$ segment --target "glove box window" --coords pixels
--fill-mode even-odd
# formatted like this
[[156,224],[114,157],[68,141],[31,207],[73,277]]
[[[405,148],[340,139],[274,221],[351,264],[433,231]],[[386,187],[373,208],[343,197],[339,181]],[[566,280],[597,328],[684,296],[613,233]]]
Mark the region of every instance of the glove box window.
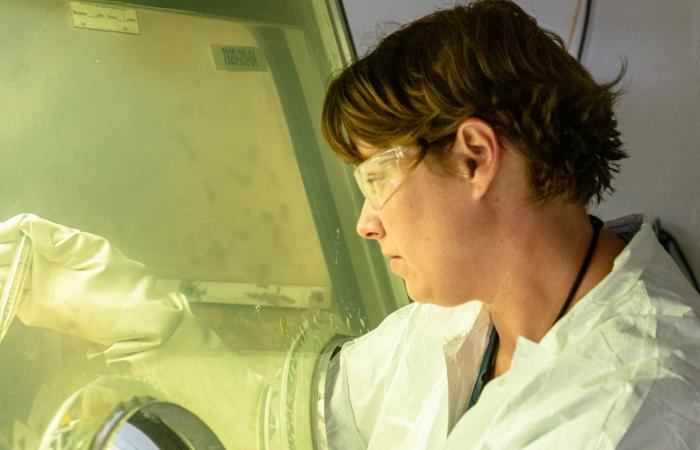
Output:
[[[177,406],[193,414],[226,449],[311,448],[313,439],[312,410],[318,406],[313,384],[314,369],[325,346],[336,335],[358,336],[379,323],[386,314],[407,302],[402,290],[392,283],[379,251],[354,235],[355,221],[362,201],[348,168],[325,147],[318,122],[327,79],[351,58],[335,1],[158,0],[82,2],[63,0],[4,0],[0,6],[0,149],[0,223],[6,237],[26,233],[32,241],[32,264],[15,317],[0,345],[0,450],[89,449],[116,409],[137,397]],[[9,237],[0,250],[0,274],[6,273],[19,238]]]

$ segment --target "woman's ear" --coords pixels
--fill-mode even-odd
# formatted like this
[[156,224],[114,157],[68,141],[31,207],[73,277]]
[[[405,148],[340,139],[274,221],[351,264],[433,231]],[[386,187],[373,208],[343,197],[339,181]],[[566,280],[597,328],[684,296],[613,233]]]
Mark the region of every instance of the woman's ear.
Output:
[[483,197],[488,191],[491,186],[500,166],[502,149],[500,145],[496,134],[490,125],[481,119],[470,118],[463,121],[458,127],[454,143],[451,149],[450,162],[451,169],[468,179],[472,186],[472,192],[475,199]]

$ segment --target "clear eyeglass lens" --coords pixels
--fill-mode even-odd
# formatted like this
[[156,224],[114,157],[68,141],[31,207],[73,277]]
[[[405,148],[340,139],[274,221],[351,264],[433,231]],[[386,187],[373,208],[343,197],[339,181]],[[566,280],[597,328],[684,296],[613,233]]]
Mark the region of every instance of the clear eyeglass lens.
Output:
[[399,147],[376,155],[370,158],[356,167],[354,175],[361,191],[370,204],[375,209],[380,209],[384,204],[399,187],[403,179],[406,168],[404,161],[406,157],[415,153],[414,149]]

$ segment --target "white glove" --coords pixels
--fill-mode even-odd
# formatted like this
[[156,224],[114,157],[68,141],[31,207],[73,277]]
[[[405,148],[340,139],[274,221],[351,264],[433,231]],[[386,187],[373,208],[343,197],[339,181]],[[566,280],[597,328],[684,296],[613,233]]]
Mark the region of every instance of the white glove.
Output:
[[31,239],[33,253],[31,273],[25,284],[26,293],[17,310],[18,318],[28,326],[38,326],[72,334],[102,346],[99,351],[112,361],[144,353],[168,341],[172,342],[178,351],[195,348],[212,350],[225,349],[225,344],[203,323],[192,315],[186,298],[177,291],[166,295],[154,292],[155,279],[147,273],[145,266],[126,257],[104,238],[50,222],[33,215],[22,214],[0,224],[0,283],[4,283],[22,232]]
[[[104,354],[107,363],[128,362],[136,380],[144,380],[156,387],[163,399],[185,405],[213,428],[229,449],[247,449],[256,447],[258,417],[262,390],[266,385],[265,379],[250,370],[245,360],[229,349],[207,325],[192,314],[186,298],[178,291],[165,295],[154,292],[154,278],[148,275],[145,266],[127,258],[104,238],[52,223],[32,215],[20,215],[0,224],[0,284],[4,284],[22,232],[31,239],[33,251],[31,273],[25,284],[26,291],[17,311],[18,318],[28,326],[40,326],[72,334],[100,345],[91,355]],[[93,405],[111,405],[100,400]],[[99,391],[100,399],[105,392]]]

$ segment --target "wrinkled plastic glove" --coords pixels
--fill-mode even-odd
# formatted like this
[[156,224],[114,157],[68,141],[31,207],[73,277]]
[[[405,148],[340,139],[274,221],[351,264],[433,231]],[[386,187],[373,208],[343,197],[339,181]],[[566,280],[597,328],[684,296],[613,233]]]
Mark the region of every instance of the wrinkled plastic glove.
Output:
[[32,270],[25,284],[26,292],[18,307],[17,316],[25,325],[43,327],[75,335],[101,346],[93,353],[102,353],[111,361],[135,358],[167,342],[178,351],[193,348],[213,350],[225,350],[225,344],[203,323],[192,315],[187,299],[179,292],[164,294],[154,291],[155,279],[148,274],[145,265],[129,259],[102,237],[53,223],[30,214],[21,214],[0,224],[0,283],[4,284],[22,232],[32,240]]

